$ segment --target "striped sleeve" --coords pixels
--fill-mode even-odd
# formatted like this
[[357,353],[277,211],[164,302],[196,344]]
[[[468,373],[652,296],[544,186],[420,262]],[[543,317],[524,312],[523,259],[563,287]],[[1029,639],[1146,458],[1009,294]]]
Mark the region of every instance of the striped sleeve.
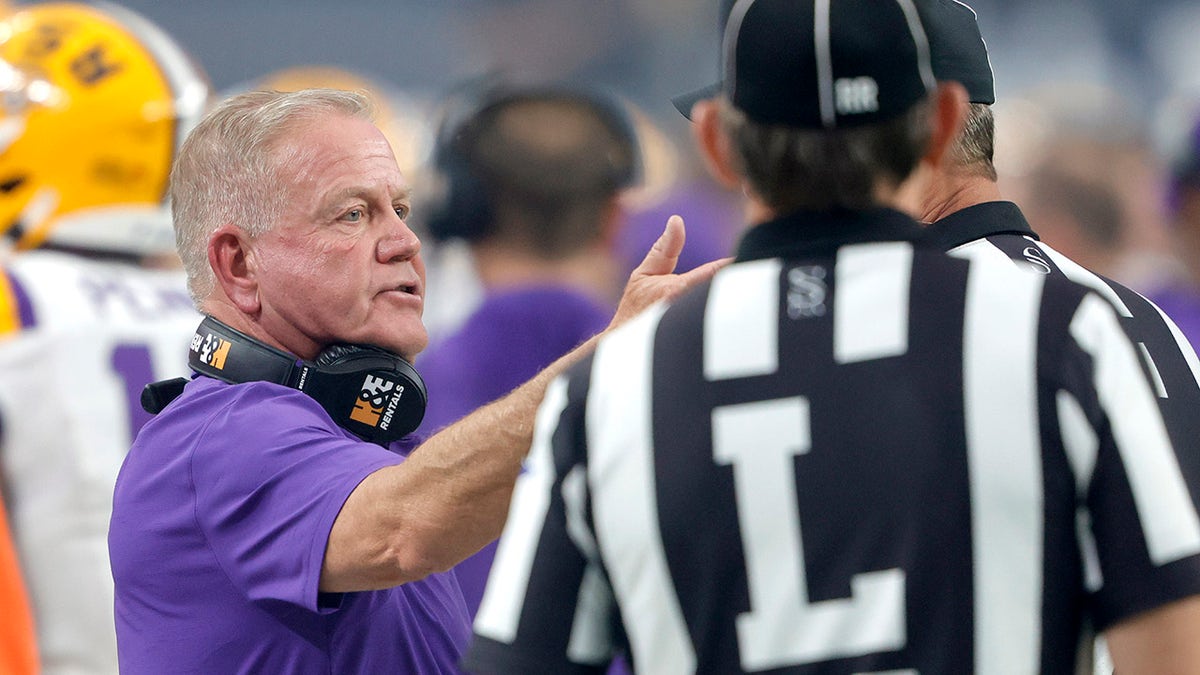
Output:
[[1071,318],[1062,331],[1072,337],[1070,349],[1043,360],[1059,365],[1061,387],[1041,394],[1058,426],[1082,505],[1078,514],[1079,554],[1084,566],[1084,584],[1093,597],[1095,614],[1101,628],[1129,615],[1200,591],[1193,580],[1200,571],[1197,499],[1200,494],[1200,358],[1172,320],[1148,299],[1116,282],[1089,271],[1042,242],[1001,234],[967,244],[951,253],[959,257],[1009,259],[1050,279],[1066,279],[1093,292],[1077,308],[1055,307],[1043,312],[1042,323],[1057,323],[1056,314]]
[[578,673],[602,672],[613,652],[608,612],[612,609],[612,596],[595,557],[595,543],[587,517],[588,502],[585,465],[576,460],[582,420],[582,398],[577,392],[587,380],[561,377],[550,384],[537,416],[534,439],[523,473],[519,477],[474,627],[475,636],[462,665],[468,673],[514,673],[545,672]]
[[[998,234],[974,241],[958,248],[951,254],[962,257],[1009,257],[1017,266],[1052,276],[1061,276],[1092,290],[1112,306],[1125,333],[1135,345],[1140,361],[1153,386],[1159,408],[1173,444],[1184,447],[1200,436],[1200,360],[1189,342],[1170,317],[1145,297],[1119,283],[1088,270],[1045,243],[1011,234]],[[1200,467],[1200,452],[1193,461]]]
[[[651,623],[652,642],[632,645],[634,659],[649,672],[688,672],[673,665],[695,662],[661,547],[643,545],[645,538],[658,539],[649,413],[650,363],[654,336],[665,307],[660,305],[643,313],[600,343],[594,355],[551,384],[538,411],[533,442],[525,469],[518,481],[474,628],[475,637],[463,665],[469,673],[510,673],[544,672],[567,673],[602,672],[625,647],[625,633],[614,598],[619,595],[631,608],[626,619]],[[623,419],[623,424],[595,424],[596,420]],[[602,482],[608,489],[593,493],[590,486]],[[676,612],[658,612],[662,606],[675,607]]]
[[1180,460],[1200,454],[1200,438],[1183,439],[1184,446],[1173,443],[1159,407],[1156,386],[1144,369],[1138,349],[1123,330],[1113,303],[1088,293],[1073,312],[1069,326],[1070,342],[1060,360],[1062,383],[1054,398],[1061,438],[1072,467],[1089,527],[1081,542],[1087,585],[1092,594],[1096,627],[1101,630],[1128,616],[1200,592],[1200,525],[1196,497],[1200,492],[1200,479],[1193,463]]

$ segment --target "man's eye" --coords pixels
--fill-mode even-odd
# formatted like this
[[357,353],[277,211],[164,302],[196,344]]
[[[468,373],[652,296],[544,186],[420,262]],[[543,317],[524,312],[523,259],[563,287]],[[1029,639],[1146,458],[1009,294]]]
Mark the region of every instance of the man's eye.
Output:
[[364,213],[362,209],[356,208],[346,213],[343,218],[348,221],[353,222],[357,222],[363,219]]
[[397,205],[394,209],[398,217],[403,220],[407,220],[410,213],[410,207],[403,205]]

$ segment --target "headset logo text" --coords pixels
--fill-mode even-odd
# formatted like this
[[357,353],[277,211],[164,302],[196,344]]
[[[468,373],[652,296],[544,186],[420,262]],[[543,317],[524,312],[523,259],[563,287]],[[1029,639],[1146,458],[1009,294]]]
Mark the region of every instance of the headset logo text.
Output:
[[193,336],[190,347],[193,352],[198,352],[202,362],[218,370],[223,370],[227,358],[231,347],[231,342],[209,333],[203,337],[199,334]]
[[389,428],[401,396],[404,391],[404,387],[383,378],[368,374],[365,378],[354,407],[350,414],[350,418],[361,423],[386,430]]

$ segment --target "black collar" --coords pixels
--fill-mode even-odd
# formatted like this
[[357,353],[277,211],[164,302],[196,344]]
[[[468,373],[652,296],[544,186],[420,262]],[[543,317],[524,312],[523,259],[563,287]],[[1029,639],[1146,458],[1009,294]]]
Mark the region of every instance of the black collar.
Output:
[[889,208],[878,208],[865,211],[838,210],[830,212],[798,211],[754,226],[744,234],[737,246],[737,262],[777,257],[790,258],[831,256],[842,245],[879,241],[907,241],[923,244],[925,233],[918,223],[903,213]]
[[1016,204],[1006,201],[994,201],[974,205],[951,214],[929,225],[925,230],[928,243],[943,250],[948,251],[966,243],[999,234],[1015,234],[1039,239]]

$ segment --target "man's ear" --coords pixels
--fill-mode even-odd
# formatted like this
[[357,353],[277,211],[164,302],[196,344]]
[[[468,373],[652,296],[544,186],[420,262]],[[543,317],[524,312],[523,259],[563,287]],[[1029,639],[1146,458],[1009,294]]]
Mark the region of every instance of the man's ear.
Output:
[[930,144],[922,161],[928,163],[934,168],[941,168],[948,160],[949,154],[967,118],[969,107],[969,98],[965,89],[960,83],[952,81],[941,81],[935,93],[932,125],[933,129]]
[[225,224],[220,227],[210,236],[207,251],[209,264],[214,274],[216,282],[230,302],[247,315],[256,315],[261,308],[258,290],[257,267],[250,239],[244,230],[232,224]]
[[704,99],[695,103],[691,111],[692,133],[705,165],[713,177],[720,183],[732,189],[739,189],[743,183],[742,178],[735,169],[729,140],[721,128],[719,117],[719,102],[715,99]]

